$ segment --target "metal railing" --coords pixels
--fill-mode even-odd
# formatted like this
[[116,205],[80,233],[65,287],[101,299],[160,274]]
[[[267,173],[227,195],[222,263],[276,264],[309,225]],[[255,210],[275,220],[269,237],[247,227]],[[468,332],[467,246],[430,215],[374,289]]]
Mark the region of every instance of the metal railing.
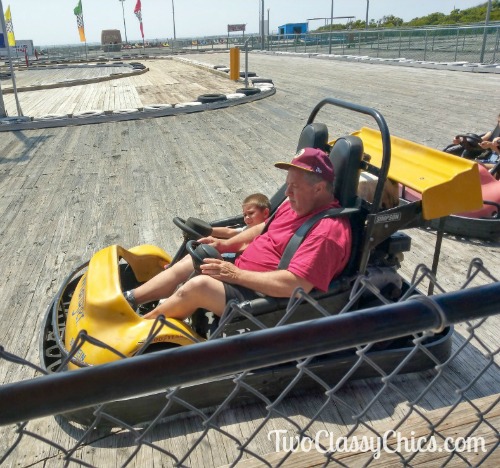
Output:
[[[494,327],[498,327],[500,284],[478,259],[473,261],[461,290],[446,294],[427,267],[419,266],[402,303],[390,304],[366,276],[359,278],[344,309],[336,316],[301,291],[297,292],[276,327],[222,339],[215,337],[203,343],[154,353],[71,372],[65,371],[0,386],[0,423],[2,427],[0,464],[24,459],[26,466],[35,462],[25,457],[35,443],[45,455],[45,461],[55,460],[102,467],[111,450],[114,463],[122,466],[143,465],[146,450],[148,463],[157,459],[164,466],[207,466],[234,465],[250,458],[262,465],[279,466],[288,461],[303,464],[367,465],[380,457],[406,466],[428,456],[426,466],[440,466],[452,462],[474,467],[498,457],[498,408],[500,375],[497,362],[500,343]],[[222,318],[220,328],[242,316],[264,329],[261,321],[236,305],[229,306]],[[318,312],[318,319],[291,324],[295,313],[305,301]],[[354,312],[353,307],[368,291],[388,304]],[[5,364],[31,367],[44,374],[45,370],[0,348],[0,358]],[[432,282],[440,293],[431,297],[411,295],[424,282]],[[84,341],[100,343],[84,334],[69,355],[74,355]],[[443,343],[453,338],[453,347],[440,352]],[[416,361],[427,363],[414,374]],[[457,324],[455,333],[446,326]],[[47,417],[66,412],[66,417]],[[428,403],[438,397],[438,405]],[[61,437],[61,427],[68,437]]]
[[[311,53],[334,54],[352,54],[380,58],[403,58],[422,61],[452,62],[463,61],[473,63],[497,63],[500,59],[499,55],[500,41],[500,23],[490,23],[487,27],[478,25],[397,29],[373,28],[366,30],[346,30],[321,33],[286,35],[269,35],[265,37],[264,46],[265,50]],[[262,38],[258,34],[245,36],[217,36],[180,39],[157,39],[103,46],[99,44],[36,47],[39,60],[91,60],[160,55],[213,51],[225,51],[236,46],[243,48],[246,42],[250,50],[262,50]],[[23,54],[16,58],[22,63],[26,60]]]
[[403,58],[422,61],[453,62],[462,61],[469,62],[496,63],[500,58],[499,54],[500,38],[500,25],[493,24],[486,27],[478,26],[435,28],[401,29],[378,29],[343,31],[336,31],[329,33],[289,36],[278,36],[270,37],[267,44],[268,50],[310,53],[362,55],[377,58]]

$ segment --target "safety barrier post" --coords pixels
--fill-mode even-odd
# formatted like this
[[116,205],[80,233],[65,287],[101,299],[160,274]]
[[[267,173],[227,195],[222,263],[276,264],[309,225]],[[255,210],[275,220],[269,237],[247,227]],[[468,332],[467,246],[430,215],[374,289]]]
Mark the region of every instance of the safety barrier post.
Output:
[[238,47],[234,47],[230,49],[230,73],[229,75],[231,80],[235,81],[239,81],[238,80],[240,76],[240,50]]

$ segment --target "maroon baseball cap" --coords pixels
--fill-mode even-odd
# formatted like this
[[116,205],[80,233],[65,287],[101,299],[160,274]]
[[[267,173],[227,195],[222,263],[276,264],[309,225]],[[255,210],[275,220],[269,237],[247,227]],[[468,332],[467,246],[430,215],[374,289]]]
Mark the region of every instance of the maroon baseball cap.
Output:
[[334,182],[334,171],[333,166],[327,153],[319,149],[307,147],[299,151],[290,163],[281,162],[275,163],[275,167],[288,170],[291,167],[295,167],[309,172],[313,172],[328,182]]

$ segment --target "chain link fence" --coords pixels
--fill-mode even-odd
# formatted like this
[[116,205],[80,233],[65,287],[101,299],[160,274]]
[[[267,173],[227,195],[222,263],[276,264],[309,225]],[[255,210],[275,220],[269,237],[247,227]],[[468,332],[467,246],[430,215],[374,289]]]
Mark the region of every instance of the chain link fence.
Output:
[[[38,61],[77,61],[121,59],[170,54],[226,51],[233,47],[243,48],[246,41],[250,50],[261,50],[263,43],[266,50],[306,53],[339,54],[347,54],[389,59],[403,58],[420,61],[482,63],[487,64],[497,63],[500,59],[500,26],[497,22],[486,26],[432,27],[425,28],[397,29],[373,28],[366,30],[348,30],[306,34],[282,35],[273,34],[265,36],[264,41],[260,35],[227,36],[217,36],[176,39],[152,39],[142,42],[115,44],[115,50],[109,50],[99,44],[35,47],[39,52]],[[17,52],[13,54],[14,60],[24,63],[25,57]]]
[[354,31],[347,31],[318,34],[270,37],[267,46],[268,50],[313,53],[347,54],[389,59],[403,58],[420,61],[453,62],[460,61],[474,63],[497,63],[500,59],[499,51],[500,41],[500,26],[497,24],[486,27],[482,26],[410,29],[374,29]]
[[[390,464],[405,466],[497,466],[500,422],[498,355],[499,351],[499,282],[478,258],[472,262],[460,292],[445,292],[428,268],[419,265],[401,303],[390,304],[368,277],[359,277],[344,310],[334,315],[302,291],[297,291],[276,327],[220,339],[221,329],[242,317],[265,329],[258,317],[250,316],[243,306],[229,305],[215,333],[204,343],[153,353],[77,371],[63,371],[84,341],[106,346],[83,333],[65,360],[54,347],[46,351],[61,359],[52,374],[0,347],[2,366],[19,366],[43,376],[0,386],[0,466],[75,466],[289,466],[360,466]],[[387,305],[353,311],[356,302],[369,291]],[[305,303],[313,307],[320,318],[292,324],[295,312]],[[415,291],[431,284],[438,293],[433,296],[414,295]],[[167,322],[159,318],[156,330]]]

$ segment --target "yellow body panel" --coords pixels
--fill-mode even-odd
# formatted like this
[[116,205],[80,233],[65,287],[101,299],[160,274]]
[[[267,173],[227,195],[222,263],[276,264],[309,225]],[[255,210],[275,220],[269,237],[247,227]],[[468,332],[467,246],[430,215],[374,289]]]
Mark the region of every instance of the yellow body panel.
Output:
[[[475,162],[455,156],[400,138],[391,136],[391,162],[388,177],[393,180],[420,193],[422,197],[423,218],[428,220],[459,213],[480,209],[483,204],[478,166]],[[380,168],[382,160],[382,142],[380,132],[366,127],[352,134],[362,138],[365,153],[371,156],[370,163]]]
[[[155,320],[145,320],[133,310],[123,296],[119,272],[119,261],[121,257],[129,264],[138,280],[144,282],[156,275],[171,261],[171,257],[158,247],[147,245],[140,246],[127,250],[114,244],[99,251],[92,257],[87,270],[78,283],[69,306],[65,335],[65,346],[69,351],[80,330],[86,330],[89,335],[103,342],[127,356],[133,356],[146,340]],[[172,324],[182,330],[184,333],[169,327],[163,327],[152,342],[174,343],[178,345],[189,345],[201,339],[186,323],[175,319],[168,319]],[[80,360],[90,365],[100,364],[120,359],[117,354],[86,342],[76,356]]]

